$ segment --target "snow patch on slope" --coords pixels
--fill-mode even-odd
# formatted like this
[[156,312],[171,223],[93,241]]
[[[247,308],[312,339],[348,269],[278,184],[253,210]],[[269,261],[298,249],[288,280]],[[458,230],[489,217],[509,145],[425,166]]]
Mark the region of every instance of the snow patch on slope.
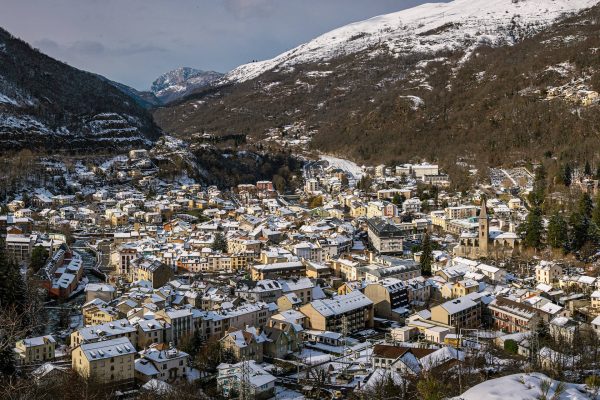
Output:
[[18,103],[13,99],[7,96],[0,93],[0,103],[4,103],[11,104],[15,106],[18,106]]
[[222,82],[241,82],[255,78],[265,72],[274,69],[285,71],[297,64],[316,62],[368,50],[374,54],[381,54],[382,50],[394,56],[410,53],[436,53],[443,50],[453,50],[479,44],[499,45],[504,44],[512,44],[521,39],[523,35],[535,33],[564,15],[576,12],[595,5],[599,0],[456,0],[448,3],[431,3],[394,13],[379,16],[333,30],[272,59],[243,65],[231,71],[223,78]]

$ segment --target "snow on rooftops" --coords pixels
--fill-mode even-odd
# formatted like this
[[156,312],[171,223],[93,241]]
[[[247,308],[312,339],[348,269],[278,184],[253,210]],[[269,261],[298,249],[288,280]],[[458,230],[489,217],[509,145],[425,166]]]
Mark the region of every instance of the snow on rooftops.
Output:
[[115,321],[103,323],[103,324],[84,327],[81,328],[77,331],[84,341],[92,341],[101,339],[107,337],[122,335],[128,333],[132,333],[136,331],[136,328],[132,326],[127,319],[121,319]]
[[319,313],[325,316],[330,316],[343,314],[359,308],[373,305],[373,302],[359,291],[354,291],[344,295],[338,296],[332,299],[328,299],[316,300],[310,303]]
[[50,335],[44,335],[46,336],[35,337],[24,339],[21,341],[24,345],[26,347],[32,347],[41,346],[50,343],[56,343],[56,340]]
[[79,347],[89,361],[104,359],[135,353],[135,349],[128,338],[123,337],[110,340],[83,344]]
[[293,261],[289,262],[284,262],[268,264],[257,264],[253,266],[254,269],[262,271],[276,270],[280,269],[293,268],[299,268],[303,266],[302,262],[298,261]]
[[440,306],[446,310],[450,314],[454,314],[477,306],[476,302],[465,296],[459,298],[442,303]]
[[463,361],[465,356],[464,352],[454,348],[450,347],[443,347],[434,352],[421,358],[420,361],[421,366],[426,370],[430,370],[446,362],[454,360]]
[[107,292],[114,292],[115,288],[112,286],[108,284],[100,283],[88,283],[85,288],[86,293],[87,292],[96,292],[100,291]]
[[308,278],[302,278],[295,280],[280,280],[279,283],[284,293],[290,292],[298,290],[308,289],[314,287],[313,282]]

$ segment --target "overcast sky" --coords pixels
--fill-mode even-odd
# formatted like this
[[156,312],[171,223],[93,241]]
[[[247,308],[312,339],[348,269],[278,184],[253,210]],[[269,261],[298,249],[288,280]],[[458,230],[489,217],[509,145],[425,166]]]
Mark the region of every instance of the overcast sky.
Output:
[[180,66],[224,72],[254,59],[268,59],[330,30],[348,23],[407,8],[420,4],[424,0],[0,0],[0,26],[48,54],[73,66],[101,74],[111,79],[145,90],[158,75]]

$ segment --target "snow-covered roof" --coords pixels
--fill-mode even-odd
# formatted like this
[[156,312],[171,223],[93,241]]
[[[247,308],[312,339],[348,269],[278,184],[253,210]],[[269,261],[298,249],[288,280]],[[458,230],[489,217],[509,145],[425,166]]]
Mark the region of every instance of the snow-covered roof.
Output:
[[332,299],[328,299],[316,300],[310,303],[314,308],[317,311],[322,315],[328,317],[330,316],[343,314],[362,307],[373,305],[373,302],[359,291],[354,291],[344,295],[338,296]]

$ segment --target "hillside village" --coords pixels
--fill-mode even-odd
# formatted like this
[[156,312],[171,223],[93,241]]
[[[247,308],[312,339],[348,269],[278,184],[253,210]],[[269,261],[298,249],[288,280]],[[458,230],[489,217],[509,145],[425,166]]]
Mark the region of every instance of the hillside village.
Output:
[[[600,331],[600,286],[593,255],[587,260],[553,256],[541,250],[532,252],[532,216],[536,215],[535,194],[540,192],[540,169],[490,170],[489,184],[477,186],[467,193],[452,191],[450,179],[437,165],[425,163],[339,169],[345,163],[323,160],[307,164],[301,189],[280,194],[268,180],[226,189],[199,185],[190,180],[165,182],[145,150],[134,150],[96,166],[45,161],[46,186],[14,197],[4,205],[0,221],[3,261],[19,272],[8,280],[28,288],[25,304],[37,297],[30,313],[46,314],[44,322],[13,332],[10,352],[16,371],[31,378],[37,390],[49,390],[64,377],[92,382],[121,398],[191,390],[210,398],[363,398],[390,392],[401,398],[432,398],[423,393],[457,395],[485,380],[535,370],[559,380],[580,380],[583,393],[592,390]],[[582,174],[571,184],[572,193],[594,192],[593,177]],[[3,322],[14,316],[7,307],[0,316]]]

